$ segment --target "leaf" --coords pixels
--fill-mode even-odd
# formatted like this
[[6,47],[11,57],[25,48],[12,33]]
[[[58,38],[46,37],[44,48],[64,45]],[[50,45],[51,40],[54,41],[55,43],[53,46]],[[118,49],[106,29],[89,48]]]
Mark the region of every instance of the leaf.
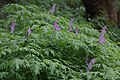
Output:
[[6,72],[0,72],[0,79],[2,80],[6,77],[8,77],[6,76],[10,73]]
[[39,62],[37,61],[32,61],[31,68],[30,68],[32,72],[35,72],[32,74],[38,75],[36,74],[40,74],[40,70],[42,70],[42,69]]

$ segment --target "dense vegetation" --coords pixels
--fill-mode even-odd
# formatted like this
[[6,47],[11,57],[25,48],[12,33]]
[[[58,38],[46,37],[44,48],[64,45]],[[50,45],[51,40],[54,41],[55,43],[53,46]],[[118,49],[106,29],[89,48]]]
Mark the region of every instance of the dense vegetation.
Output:
[[[96,29],[94,29],[95,23],[91,23],[86,21],[83,17],[84,13],[84,6],[83,8],[81,4],[81,8],[75,10],[69,7],[65,4],[61,4],[57,2],[56,3],[57,8],[56,6],[55,12],[51,13],[50,10],[52,6],[53,3],[48,0],[35,2],[34,1],[30,3],[26,0],[23,4],[22,0],[19,4],[9,4],[3,7],[0,14],[5,16],[5,18],[3,17],[0,21],[0,80],[10,80],[8,79],[15,80],[119,80],[120,78],[120,48],[116,43],[110,39],[109,38],[109,34],[104,32],[104,39],[106,40],[101,43],[99,37],[104,29],[100,32]],[[75,12],[74,18],[75,17],[74,19],[72,17]],[[39,6],[39,5],[44,3],[44,5]],[[58,19],[58,24],[57,22]],[[70,27],[72,26],[73,28]]]

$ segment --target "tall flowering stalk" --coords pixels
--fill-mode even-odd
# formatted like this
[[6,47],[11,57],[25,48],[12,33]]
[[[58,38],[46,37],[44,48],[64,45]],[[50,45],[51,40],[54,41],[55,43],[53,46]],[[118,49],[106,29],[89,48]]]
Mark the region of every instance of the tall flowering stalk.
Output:
[[105,25],[101,31],[101,33],[105,34],[107,29],[107,25],[106,27]]
[[58,26],[57,22],[58,24],[58,18],[54,23],[54,27],[55,31],[58,31],[62,29]]
[[106,33],[107,27],[108,26],[104,26],[102,30],[101,31],[99,38],[99,43],[102,44],[106,41],[105,40],[104,34]]
[[71,32],[73,30],[73,26],[72,26],[74,18],[71,18],[70,22],[69,23],[69,28],[68,32]]
[[27,31],[27,32],[28,37],[31,33],[31,31],[30,27]]
[[15,26],[15,22],[13,20],[12,23],[10,27],[10,33],[13,33],[14,31]]
[[92,66],[96,63],[96,59],[94,58],[92,58],[88,64],[87,62],[87,71],[88,73],[91,69],[92,71]]
[[51,9],[50,10],[51,15],[55,10],[56,6],[56,2],[55,5],[54,3]]
[[77,35],[79,31],[79,30],[77,26],[75,32]]
[[104,34],[100,34],[99,41],[100,45],[101,44],[105,43],[105,39]]

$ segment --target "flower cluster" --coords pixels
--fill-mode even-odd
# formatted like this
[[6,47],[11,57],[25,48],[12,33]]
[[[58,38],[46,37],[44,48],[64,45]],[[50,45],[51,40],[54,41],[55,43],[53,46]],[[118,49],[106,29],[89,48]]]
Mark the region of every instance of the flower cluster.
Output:
[[31,31],[30,27],[27,31],[27,32],[28,37],[31,33]]
[[[75,30],[73,30],[73,22],[74,18],[73,16],[70,20],[69,24],[69,28],[68,32],[72,32],[72,31],[76,33],[77,35],[79,31],[78,27],[77,26]],[[58,31],[62,29],[57,25],[58,21],[58,18],[54,23],[54,27],[56,31]],[[50,13],[53,13],[55,10],[56,4],[53,4],[52,9],[51,7]]]
[[92,58],[88,64],[86,65],[88,65],[87,70],[88,73],[92,68],[92,67],[96,62],[95,58]]
[[79,30],[77,26],[75,32],[77,35],[79,31]]
[[53,4],[53,5],[50,11],[51,15],[55,10],[56,4]]
[[12,23],[10,27],[10,33],[13,33],[14,31],[15,26],[15,22],[13,20]]
[[99,37],[99,43],[102,44],[106,41],[105,40],[104,34],[106,33],[107,27],[108,26],[104,26],[102,30],[101,29],[101,33]]
[[[76,29],[73,30],[73,26],[72,25],[74,18],[71,18],[70,22],[69,23],[69,28],[68,32],[75,32],[73,33],[78,34],[79,30],[77,26]],[[58,24],[58,18],[54,23],[54,31],[58,31],[62,29],[58,26],[57,22]]]
[[71,32],[73,30],[73,26],[72,26],[74,18],[71,18],[70,22],[69,23],[69,28],[68,32]]
[[62,29],[58,26],[57,22],[58,24],[58,18],[54,23],[54,27],[55,31],[58,31]]
[[106,33],[107,27],[108,26],[104,26],[102,30],[101,29],[101,33],[104,33],[102,34]]

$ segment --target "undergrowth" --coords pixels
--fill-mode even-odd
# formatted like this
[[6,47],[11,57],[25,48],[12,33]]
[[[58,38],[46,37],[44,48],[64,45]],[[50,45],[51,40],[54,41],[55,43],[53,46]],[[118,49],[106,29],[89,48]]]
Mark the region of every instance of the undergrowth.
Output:
[[[44,12],[42,9],[35,5],[29,5],[8,4],[2,9],[2,13],[4,14],[8,14],[8,16],[4,19],[0,20],[0,74],[0,79],[3,80],[9,80],[7,79],[16,80],[119,80],[120,78],[120,47],[117,46],[113,41],[109,39],[108,34],[105,34],[105,36],[106,40],[104,44],[100,44],[99,41],[99,37],[100,33],[95,29],[92,28],[91,24],[90,24],[86,22],[80,22],[76,24],[73,23],[73,26],[74,30],[77,26],[79,30],[78,34],[75,34],[75,32],[68,32],[68,29],[70,18],[62,16],[57,16],[54,14],[49,14],[49,12]],[[88,67],[86,63],[86,55],[87,57],[88,63],[92,58],[96,58],[96,63],[92,66],[92,70],[88,72],[86,72],[86,68]],[[53,25],[56,20],[57,18],[58,20],[58,25],[62,29],[58,31],[54,30],[54,25]],[[13,20],[15,23],[15,29],[13,33],[10,33],[10,27]],[[30,27],[32,33],[28,36],[26,32]]]

